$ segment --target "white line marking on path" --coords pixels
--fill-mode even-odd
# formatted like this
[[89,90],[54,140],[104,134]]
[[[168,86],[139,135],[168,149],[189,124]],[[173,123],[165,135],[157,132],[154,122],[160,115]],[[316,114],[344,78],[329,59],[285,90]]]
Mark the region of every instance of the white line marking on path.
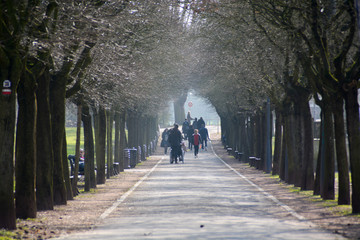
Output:
[[299,220],[302,221],[307,221],[309,224],[314,225],[314,224],[309,221],[304,217],[295,212],[294,210],[287,205],[281,202],[274,196],[268,193],[263,189],[257,185],[240,173],[235,169],[228,164],[217,155],[214,150],[212,145],[211,144],[211,148],[215,156],[225,165],[243,179],[251,185],[255,187],[257,189],[267,197],[273,201],[275,203],[283,208],[293,216]]
[[99,218],[102,220],[109,216],[129,195],[146,179],[148,178],[148,177],[164,159],[164,155],[149,172],[144,176],[132,187],[118,199],[117,200],[117,201],[113,203],[113,205],[104,211]]

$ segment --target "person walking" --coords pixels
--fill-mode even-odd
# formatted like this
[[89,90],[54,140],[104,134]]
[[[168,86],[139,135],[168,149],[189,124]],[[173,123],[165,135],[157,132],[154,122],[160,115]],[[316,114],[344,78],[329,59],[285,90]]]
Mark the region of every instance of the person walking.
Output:
[[195,118],[192,124],[194,129],[199,129],[198,120],[196,117]]
[[184,139],[187,140],[187,134],[189,127],[190,124],[189,123],[187,120],[186,118],[182,125],[182,132],[184,135]]
[[197,124],[199,130],[204,124],[205,127],[205,122],[201,116],[197,123]]
[[175,123],[174,126],[169,132],[168,142],[169,142],[171,148],[171,152],[172,156],[171,157],[172,159],[171,164],[173,161],[174,160],[176,164],[177,162],[177,157],[182,153],[181,150],[182,135],[179,129],[179,125]]
[[188,139],[188,149],[192,150],[193,148],[193,138],[194,130],[193,125],[190,125],[187,133]]
[[208,130],[205,126],[204,124],[200,127],[199,133],[201,137],[201,141],[202,139],[201,144],[202,145],[201,148],[206,150],[204,151],[207,151],[207,142],[208,138],[210,141]]
[[162,135],[162,139],[161,144],[160,146],[164,148],[164,152],[165,156],[167,153],[168,145],[168,141],[169,131],[167,127],[163,132]]
[[198,134],[198,129],[195,129],[194,132],[193,136],[193,140],[194,152],[195,158],[199,157],[197,156],[199,151],[199,146],[201,142],[201,137],[199,133]]
[[193,117],[192,119],[190,111],[188,111],[187,116],[187,120],[190,126],[191,124],[191,120],[193,120]]

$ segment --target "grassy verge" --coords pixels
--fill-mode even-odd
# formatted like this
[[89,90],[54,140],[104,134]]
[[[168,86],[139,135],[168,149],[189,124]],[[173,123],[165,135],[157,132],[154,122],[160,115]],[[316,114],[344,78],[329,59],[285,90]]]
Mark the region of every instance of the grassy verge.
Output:
[[[329,210],[337,215],[342,216],[346,216],[350,215],[355,216],[360,218],[360,214],[352,214],[352,209],[351,205],[338,205],[338,195],[336,194],[334,200],[325,200],[320,197],[322,196],[317,195],[313,195],[313,191],[311,190],[303,191],[298,187],[296,187],[292,185],[287,185],[289,186],[285,186],[289,189],[289,193],[290,192],[302,195],[307,197],[309,201],[319,203],[322,207],[330,209]],[[273,177],[271,178],[275,178],[277,177]]]
[[[76,127],[66,127],[66,133],[67,147],[67,151],[68,155],[75,155],[76,137]],[[84,148],[83,129],[82,127],[81,130],[81,135],[80,144],[80,148]]]

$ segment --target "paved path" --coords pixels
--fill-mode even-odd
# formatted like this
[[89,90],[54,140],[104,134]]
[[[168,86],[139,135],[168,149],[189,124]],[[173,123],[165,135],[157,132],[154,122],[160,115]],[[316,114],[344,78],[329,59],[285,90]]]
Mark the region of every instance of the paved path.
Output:
[[304,220],[299,220],[297,215],[285,206],[281,206],[264,193],[222,162],[210,149],[208,152],[200,152],[199,158],[195,159],[190,151],[185,156],[185,164],[169,164],[168,156],[164,156],[157,166],[132,189],[120,199],[102,215],[104,221],[92,231],[64,237],[64,239],[341,239],[340,235],[335,235],[316,228],[310,223]]

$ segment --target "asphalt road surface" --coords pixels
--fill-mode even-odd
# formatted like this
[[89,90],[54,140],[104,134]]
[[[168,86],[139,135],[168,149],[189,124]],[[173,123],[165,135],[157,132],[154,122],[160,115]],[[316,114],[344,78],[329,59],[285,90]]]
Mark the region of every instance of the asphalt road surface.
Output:
[[209,151],[200,151],[199,158],[194,159],[193,152],[187,152],[185,156],[185,164],[170,164],[168,155],[163,157],[153,169],[131,189],[101,216],[101,223],[91,231],[63,237],[63,239],[211,239],[342,239],[342,237],[320,229],[300,216],[268,194],[219,159],[209,147]]

